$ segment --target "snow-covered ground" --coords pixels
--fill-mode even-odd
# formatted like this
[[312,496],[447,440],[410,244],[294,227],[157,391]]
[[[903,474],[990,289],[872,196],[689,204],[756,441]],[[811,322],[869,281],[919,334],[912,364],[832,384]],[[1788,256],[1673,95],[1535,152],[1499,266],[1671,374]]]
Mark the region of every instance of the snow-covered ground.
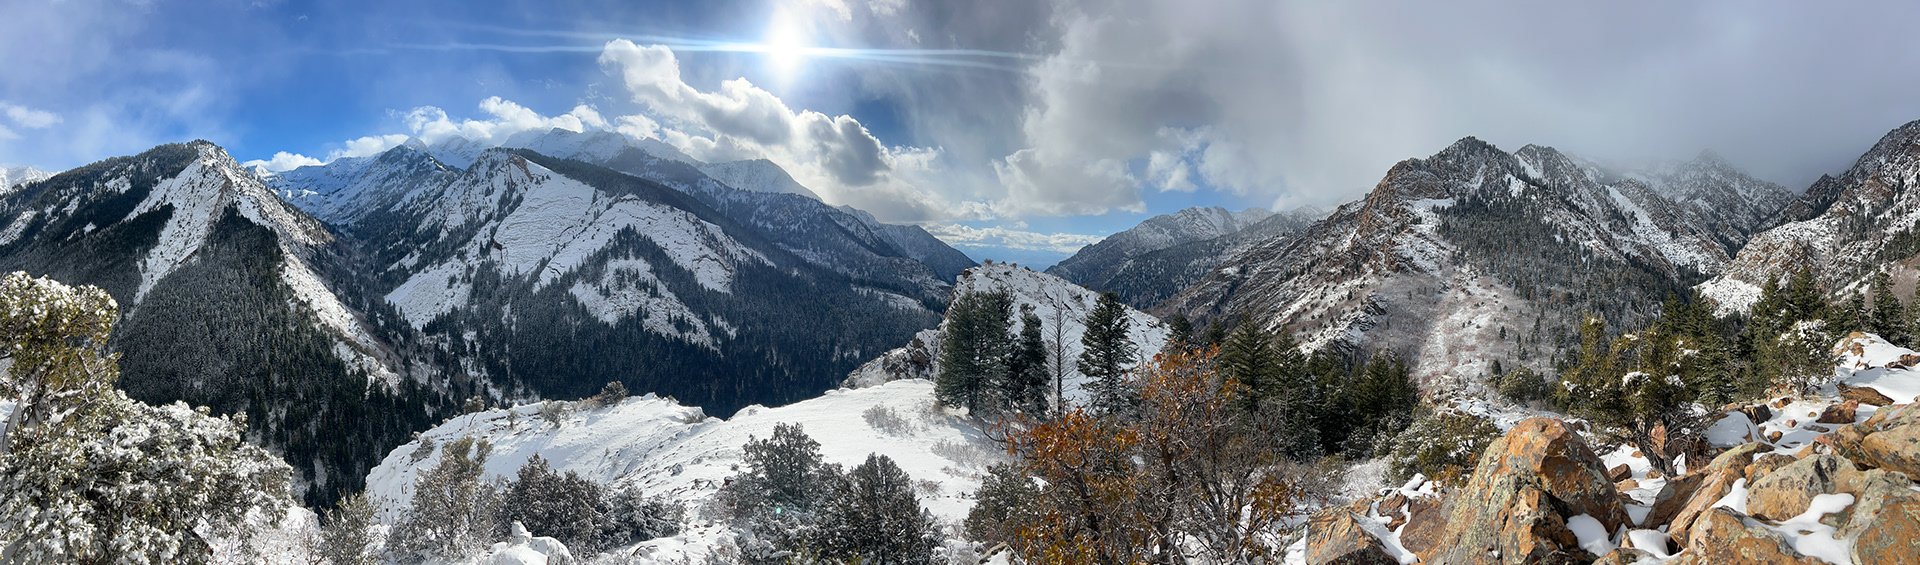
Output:
[[[422,434],[437,446],[462,437],[482,438],[493,444],[483,480],[511,478],[532,454],[544,457],[559,471],[573,471],[598,482],[640,488],[649,495],[662,495],[688,503],[692,524],[677,537],[646,542],[625,550],[639,563],[672,562],[685,557],[697,563],[732,533],[713,524],[701,511],[727,478],[741,471],[741,448],[751,437],[768,438],[778,423],[798,423],[818,443],[824,460],[850,468],[874,453],[890,457],[915,480],[921,504],[943,523],[958,523],[973,506],[971,496],[987,466],[1006,457],[975,423],[937,406],[931,381],[902,380],[862,389],[830,391],[821,397],[777,408],[747,407],[729,420],[705,416],[700,409],[652,395],[633,397],[604,408],[569,402],[574,410],[557,425],[541,419],[539,403],[460,416]],[[415,460],[422,443],[418,440],[394,449],[368,476],[368,488],[380,507],[379,521],[396,524],[410,499],[417,475],[438,462],[439,450]]]

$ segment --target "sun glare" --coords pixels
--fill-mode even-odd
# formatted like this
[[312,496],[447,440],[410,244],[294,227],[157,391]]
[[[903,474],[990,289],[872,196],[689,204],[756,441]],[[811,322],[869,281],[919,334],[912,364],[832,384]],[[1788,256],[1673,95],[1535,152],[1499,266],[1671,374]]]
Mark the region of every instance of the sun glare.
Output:
[[782,73],[791,73],[798,69],[804,61],[808,50],[807,39],[801,31],[790,22],[779,21],[772,26],[763,41],[762,47],[768,61],[775,70]]

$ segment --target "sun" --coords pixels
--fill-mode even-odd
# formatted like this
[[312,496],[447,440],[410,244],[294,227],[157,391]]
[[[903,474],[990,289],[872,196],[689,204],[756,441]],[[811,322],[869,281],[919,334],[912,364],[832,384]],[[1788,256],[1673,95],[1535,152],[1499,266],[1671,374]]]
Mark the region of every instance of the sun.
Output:
[[774,22],[763,39],[761,47],[773,69],[783,74],[792,74],[803,64],[809,49],[808,37],[792,22],[781,19]]

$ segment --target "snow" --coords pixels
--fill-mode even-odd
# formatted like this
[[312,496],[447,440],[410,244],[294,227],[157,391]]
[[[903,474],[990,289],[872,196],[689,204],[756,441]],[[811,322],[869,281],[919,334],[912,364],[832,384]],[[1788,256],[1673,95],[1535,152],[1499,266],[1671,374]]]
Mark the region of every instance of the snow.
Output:
[[1580,547],[1595,555],[1604,555],[1616,548],[1605,527],[1600,521],[1588,514],[1581,514],[1567,518],[1566,523],[1567,528],[1576,536]]
[[701,172],[729,187],[745,191],[796,194],[820,201],[818,196],[799,183],[777,165],[764,159],[753,159],[700,165],[696,166]]
[[1826,515],[1844,511],[1856,501],[1852,494],[1821,494],[1814,497],[1806,512],[1775,525],[1752,520],[1784,536],[1797,551],[1805,555],[1836,564],[1852,564],[1850,540],[1836,539],[1837,529],[1822,523],[1820,519]]
[[1727,508],[1743,514],[1747,513],[1747,478],[1736,479],[1728,493],[1709,508]]
[[1670,539],[1669,535],[1658,530],[1640,529],[1635,529],[1627,531],[1627,537],[1631,547],[1647,552],[1657,559],[1666,559],[1673,556],[1668,552]]
[[[591,284],[587,281],[578,281],[568,291],[597,318],[611,326],[626,317],[640,317],[644,329],[661,335],[672,336],[716,350],[718,343],[706,323],[657,278],[647,262],[637,259],[609,260],[601,280]],[[684,332],[676,327],[676,321],[684,322],[689,328]]]
[[1389,556],[1404,565],[1414,564],[1420,561],[1418,555],[1405,548],[1401,541],[1399,531],[1389,530],[1386,526],[1391,520],[1375,515],[1364,517],[1356,522],[1363,530],[1380,540],[1384,549]]
[[[750,406],[728,420],[706,417],[700,409],[652,395],[629,398],[612,406],[596,408],[574,403],[575,411],[556,427],[538,417],[538,404],[458,416],[422,434],[439,444],[465,436],[487,439],[495,447],[485,464],[483,481],[511,477],[530,455],[541,454],[558,472],[573,471],[598,482],[640,487],[649,495],[665,495],[685,502],[696,517],[721,484],[742,465],[741,448],[750,437],[769,438],[776,423],[798,423],[820,444],[824,460],[851,468],[875,452],[890,457],[917,482],[930,481],[938,489],[920,492],[922,506],[945,523],[964,519],[985,467],[1006,457],[971,421],[946,413],[934,400],[931,381],[903,380],[863,389],[831,391],[820,397],[777,408]],[[379,521],[393,524],[410,498],[417,473],[437,464],[438,452],[412,463],[413,452],[421,446],[417,440],[394,449],[368,476],[368,489],[380,506]],[[682,541],[651,543],[653,559],[698,558],[720,540],[722,529],[691,528]],[[875,406],[892,410],[909,422],[906,428],[883,432],[865,421],[862,413]]]
[[1737,412],[1729,412],[1722,418],[1710,425],[1706,432],[1706,438],[1710,445],[1724,448],[1733,447],[1754,441],[1764,436],[1745,414]]

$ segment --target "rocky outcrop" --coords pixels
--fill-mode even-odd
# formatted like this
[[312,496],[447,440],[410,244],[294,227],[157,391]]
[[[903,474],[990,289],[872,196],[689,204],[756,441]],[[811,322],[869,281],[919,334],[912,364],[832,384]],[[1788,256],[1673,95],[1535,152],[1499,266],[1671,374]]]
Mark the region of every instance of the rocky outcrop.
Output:
[[1306,561],[1311,565],[1399,565],[1399,561],[1390,554],[1382,541],[1363,526],[1364,521],[1373,520],[1356,512],[1351,507],[1338,507],[1315,514],[1310,520],[1308,528],[1309,536],[1306,551]]
[[1834,492],[1841,482],[1849,480],[1857,471],[1852,462],[1838,456],[1822,454],[1803,459],[1777,469],[1749,483],[1747,510],[1752,517],[1776,521],[1789,519],[1807,511],[1809,505],[1815,496]]
[[1700,516],[1697,524],[1689,534],[1688,550],[1670,563],[1676,565],[1756,565],[1797,564],[1816,565],[1825,563],[1801,554],[1782,536],[1735,511],[1725,508],[1713,508]]
[[[1689,532],[1694,522],[1731,491],[1736,483],[1746,478],[1745,469],[1754,462],[1755,456],[1772,449],[1764,444],[1748,443],[1728,450],[1711,461],[1707,468],[1698,473],[1697,487],[1693,489],[1671,514],[1669,533],[1673,535],[1676,543],[1690,542],[1690,538],[1679,535],[1684,532]],[[1661,507],[1656,504],[1655,515],[1660,514]]]
[[1838,390],[1843,399],[1861,404],[1876,406],[1890,406],[1896,402],[1873,387],[1852,387],[1840,382]]
[[1912,405],[1881,408],[1865,422],[1840,427],[1832,433],[1820,437],[1816,441],[1830,446],[1837,453],[1862,465],[1898,471],[1913,476],[1920,473],[1920,411],[1911,410]]
[[1534,418],[1520,422],[1486,449],[1466,486],[1447,495],[1431,519],[1411,521],[1402,534],[1402,543],[1428,564],[1490,564],[1589,563],[1596,557],[1580,547],[1575,534],[1566,527],[1566,518],[1583,514],[1598,520],[1610,533],[1630,523],[1619,494],[1608,477],[1603,463],[1565,423],[1547,418]]

